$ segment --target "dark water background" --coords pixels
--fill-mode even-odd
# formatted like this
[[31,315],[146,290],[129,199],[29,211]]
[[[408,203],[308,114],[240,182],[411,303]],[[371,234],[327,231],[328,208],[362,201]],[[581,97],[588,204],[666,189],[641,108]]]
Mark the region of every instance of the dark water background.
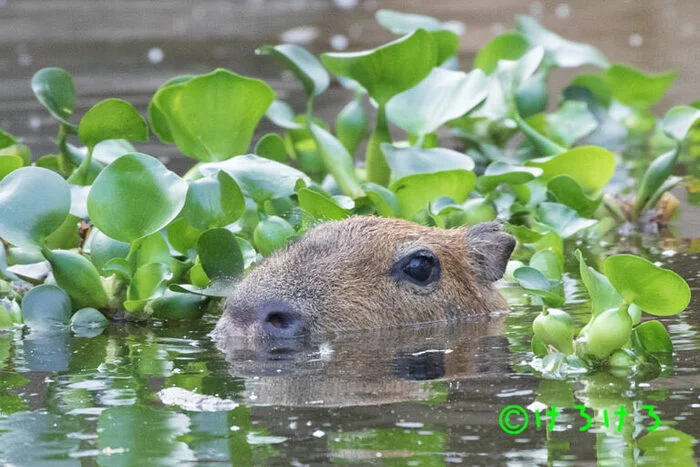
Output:
[[[507,289],[514,311],[484,322],[429,326],[317,338],[280,347],[243,346],[224,355],[206,338],[213,321],[190,325],[112,325],[103,335],[90,339],[64,335],[47,338],[19,333],[0,334],[0,465],[185,465],[256,464],[289,465],[343,463],[390,465],[546,465],[694,465],[700,433],[700,298],[679,316],[663,320],[675,344],[674,364],[658,376],[618,377],[605,372],[559,381],[539,379],[528,365],[531,322],[537,311],[519,289]],[[55,126],[30,93],[29,78],[43,66],[62,66],[73,74],[79,96],[78,115],[104,97],[123,97],[143,111],[157,86],[176,74],[205,72],[219,66],[267,80],[283,99],[302,109],[301,88],[273,60],[254,56],[256,46],[290,37],[313,39],[305,45],[317,54],[347,42],[349,50],[373,47],[392,37],[373,22],[373,11],[381,7],[424,13],[465,23],[460,59],[463,68],[469,68],[475,52],[495,34],[512,26],[515,13],[533,13],[549,28],[570,39],[593,43],[610,58],[656,72],[676,67],[682,74],[656,112],[698,99],[700,67],[700,3],[695,1],[632,0],[628,1],[535,2],[305,0],[194,1],[0,0],[0,127],[22,138],[39,155],[52,151]],[[663,263],[685,276],[697,297],[700,216],[683,189],[675,192],[684,202],[680,217],[659,234],[621,238],[612,232],[599,244],[583,246],[592,262],[606,252],[632,252]],[[505,434],[498,424],[499,411],[508,405],[529,406],[535,402],[563,408],[553,433],[532,424],[518,435]],[[567,308],[582,324],[588,305],[571,256],[567,255]],[[329,119],[350,96],[335,86],[317,102],[320,115]],[[138,147],[182,171],[191,163],[155,141]],[[674,429],[651,433],[643,404],[653,404],[664,425]],[[582,419],[572,407],[578,403],[597,415],[595,427],[581,433]],[[623,405],[630,414],[619,432],[612,412]],[[560,71],[552,82],[557,90],[571,75]],[[610,427],[604,427],[603,411],[609,410]]]

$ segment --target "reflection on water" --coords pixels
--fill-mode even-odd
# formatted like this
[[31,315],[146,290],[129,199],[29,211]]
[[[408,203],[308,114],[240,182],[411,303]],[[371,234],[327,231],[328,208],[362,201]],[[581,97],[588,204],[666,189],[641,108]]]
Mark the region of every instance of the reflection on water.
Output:
[[[516,288],[505,288],[514,306],[512,313],[480,321],[413,327],[335,336],[320,336],[297,341],[257,343],[230,341],[220,350],[206,337],[213,320],[193,327],[113,325],[102,335],[89,339],[68,335],[46,336],[16,333],[0,335],[0,463],[19,465],[160,465],[191,462],[249,464],[276,462],[307,464],[344,463],[396,463],[404,465],[487,464],[539,464],[596,461],[601,465],[639,464],[644,465],[693,465],[700,420],[700,367],[697,298],[682,315],[664,320],[677,347],[673,365],[654,378],[617,376],[604,372],[563,380],[540,379],[528,364],[531,319],[537,311]],[[697,258],[681,250],[672,257],[647,240],[616,243],[618,249],[638,249],[653,260],[662,260],[685,275],[695,290],[698,275]],[[499,423],[499,413],[509,404],[529,408],[529,424],[516,434],[505,434]],[[568,265],[568,309],[582,325],[587,305],[572,262]],[[559,411],[552,431],[543,411],[539,429],[533,411],[554,407]],[[662,427],[650,432],[653,421],[646,406],[653,406]],[[627,414],[621,425],[617,414],[623,407]],[[581,405],[591,422],[587,428]],[[509,421],[516,425],[523,421],[516,416]]]

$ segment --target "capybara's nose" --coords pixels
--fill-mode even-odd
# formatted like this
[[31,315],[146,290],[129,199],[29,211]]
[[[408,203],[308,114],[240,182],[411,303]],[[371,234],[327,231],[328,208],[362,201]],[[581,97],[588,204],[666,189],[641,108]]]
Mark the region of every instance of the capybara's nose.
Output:
[[273,338],[292,338],[302,333],[303,329],[303,320],[301,314],[293,310],[291,306],[283,302],[276,302],[266,302],[261,304],[256,307],[257,315],[262,327],[264,333]]

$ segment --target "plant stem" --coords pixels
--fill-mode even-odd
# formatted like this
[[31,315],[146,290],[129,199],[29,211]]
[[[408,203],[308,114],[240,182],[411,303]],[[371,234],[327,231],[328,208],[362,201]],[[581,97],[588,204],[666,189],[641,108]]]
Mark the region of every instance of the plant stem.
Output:
[[527,123],[519,114],[515,113],[512,117],[523,134],[538,151],[542,152],[542,156],[552,156],[560,154],[568,150],[561,146],[560,146],[553,141],[543,135]]
[[387,122],[384,104],[379,106],[377,115],[377,119],[375,128],[370,137],[367,148],[366,156],[367,180],[370,182],[376,183],[382,186],[387,186],[390,178],[390,170],[381,148],[381,143],[391,143],[392,141]]

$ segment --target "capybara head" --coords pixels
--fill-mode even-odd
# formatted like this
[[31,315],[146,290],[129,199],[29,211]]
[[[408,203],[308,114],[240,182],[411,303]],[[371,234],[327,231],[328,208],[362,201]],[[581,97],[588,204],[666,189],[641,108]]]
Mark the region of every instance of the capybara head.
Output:
[[441,321],[485,314],[494,311],[507,309],[507,303],[492,284],[502,277],[516,241],[495,222],[448,230],[424,226],[398,219],[357,216],[345,220],[320,224],[295,242],[276,252],[253,269],[240,281],[227,301],[214,335],[218,339],[235,336],[283,338],[292,337],[312,331],[343,331]]

